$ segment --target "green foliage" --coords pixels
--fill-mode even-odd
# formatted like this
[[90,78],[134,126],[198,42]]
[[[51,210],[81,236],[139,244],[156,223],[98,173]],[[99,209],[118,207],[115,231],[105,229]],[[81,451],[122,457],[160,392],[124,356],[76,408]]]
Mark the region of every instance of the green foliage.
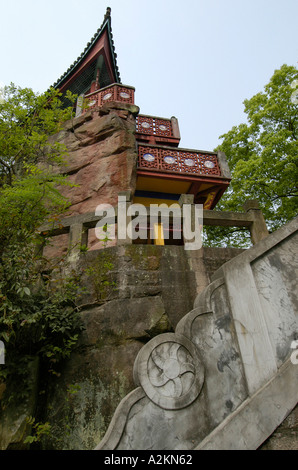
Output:
[[110,255],[109,251],[102,250],[98,256],[93,261],[84,271],[90,281],[93,288],[93,292],[95,296],[97,301],[106,301],[110,299],[114,292],[116,288],[116,283],[113,279],[113,274],[114,264],[112,259],[110,259]]
[[51,433],[51,426],[48,422],[44,423],[40,423],[36,421],[34,417],[28,417],[27,420],[27,424],[32,427],[32,435],[27,436],[24,440],[25,445],[26,443],[30,444],[38,442],[40,442],[43,436],[48,435]]
[[54,372],[57,364],[68,356],[76,343],[81,327],[79,313],[74,302],[77,292],[78,279],[75,273],[66,274],[66,266],[61,262],[53,266],[43,257],[41,248],[48,240],[37,229],[46,221],[53,220],[67,208],[69,202],[58,192],[57,185],[67,184],[64,177],[50,171],[50,165],[61,163],[66,150],[64,146],[56,143],[49,143],[49,135],[59,130],[63,121],[70,116],[70,110],[61,109],[61,104],[57,90],[51,90],[40,97],[28,89],[23,90],[12,85],[5,89],[4,100],[0,104],[0,339],[5,343],[5,365],[0,367],[0,380],[5,381],[10,398],[24,399],[26,395],[26,366],[31,356],[38,356],[46,370]]
[[[3,98],[0,103],[0,187],[5,184],[11,184],[16,177],[19,178],[23,176],[23,172],[26,164],[55,163],[59,163],[63,160],[66,150],[65,146],[60,143],[49,140],[49,136],[59,131],[63,122],[71,117],[71,108],[63,109],[60,100],[61,94],[53,88],[41,95],[36,94],[29,88],[22,89],[12,84],[4,88],[3,94]],[[69,93],[67,97],[72,103],[75,98],[75,96]]]
[[[217,210],[234,211],[241,211],[246,199],[257,199],[263,212],[269,230],[273,231],[297,215],[298,146],[297,142],[298,130],[298,104],[291,99],[293,92],[293,84],[298,77],[298,70],[292,66],[283,65],[280,69],[275,71],[269,83],[264,87],[264,91],[257,94],[250,99],[244,101],[244,110],[247,116],[247,122],[234,127],[220,138],[224,139],[218,150],[225,151],[232,174],[232,181],[230,187],[217,206]],[[242,246],[247,245],[248,236],[242,234],[239,229],[235,230],[227,228],[223,229],[209,227],[205,230],[207,242],[214,245],[231,244]]]
[[6,245],[10,243],[14,244],[24,236],[34,233],[47,217],[53,212],[63,212],[68,205],[68,201],[60,195],[56,188],[58,184],[65,184],[64,177],[57,175],[52,175],[47,171],[31,166],[24,169],[24,174],[22,178],[16,179],[9,185],[5,184],[0,191],[0,256]]
[[2,262],[0,268],[0,339],[5,343],[5,365],[0,367],[0,380],[5,380],[9,391],[13,389],[18,398],[26,396],[26,385],[23,381],[26,377],[26,361],[32,356],[39,356],[43,366],[48,372],[57,373],[56,367],[61,361],[69,356],[78,339],[78,335],[81,330],[81,322],[78,310],[75,304],[75,300],[77,293],[78,278],[75,273],[65,274],[65,269],[61,262],[54,268],[49,266],[47,260],[41,257],[38,250],[41,235],[32,234],[19,230],[14,243],[8,243],[2,251]]

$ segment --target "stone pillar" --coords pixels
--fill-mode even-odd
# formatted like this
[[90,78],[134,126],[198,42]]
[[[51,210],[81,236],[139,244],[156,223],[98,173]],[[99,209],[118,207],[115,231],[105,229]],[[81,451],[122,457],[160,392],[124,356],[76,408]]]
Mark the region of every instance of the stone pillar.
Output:
[[68,261],[71,263],[76,263],[79,258],[82,245],[87,245],[88,241],[88,235],[87,228],[84,228],[83,223],[76,223],[70,226],[69,236],[68,249]]
[[[190,194],[182,194],[180,197],[178,202],[182,209],[183,223],[183,235],[184,245],[186,250],[197,250],[201,248],[201,231],[202,227],[198,226],[199,220],[197,220],[199,216],[198,205],[194,205],[194,195]],[[185,230],[187,222],[189,224],[189,228],[194,234],[193,240],[187,237],[186,236]],[[190,213],[186,212],[185,204],[187,206],[191,206]],[[188,219],[187,221],[188,213],[191,218],[190,225]],[[203,211],[201,216],[203,218]],[[202,222],[203,225],[203,219]]]
[[3,341],[0,340],[0,365],[4,365],[5,363],[5,346],[3,342]]
[[180,139],[180,134],[178,122],[177,118],[174,116],[171,117],[171,121],[172,127],[173,135],[176,139]]
[[45,237],[41,237],[39,241],[37,243],[35,250],[35,257],[42,257],[45,245],[46,240]]
[[[196,283],[196,287],[197,293],[201,292],[208,284],[209,280],[207,275],[206,268],[203,258],[203,246],[199,249],[193,250],[187,250],[185,251],[190,269],[194,272]],[[193,231],[195,227],[195,222],[194,220],[195,214],[194,195],[188,194],[182,194],[179,199],[179,205],[183,208],[183,204],[191,204],[192,208],[191,212],[192,216],[192,220],[191,227]],[[188,241],[185,240],[183,233],[184,243]]]
[[194,195],[192,194],[181,194],[180,198],[179,198],[178,202],[181,207],[184,205],[182,204],[194,204]]
[[[182,228],[183,226],[183,208],[184,204],[189,205],[191,205],[191,230],[194,230],[194,195],[192,194],[181,194],[180,199],[179,197],[178,203],[182,209]],[[183,239],[184,243],[187,243],[187,241],[190,241],[185,239],[185,234],[183,229]]]
[[250,227],[249,227],[252,243],[255,244],[263,239],[268,236],[269,233],[266,224],[264,217],[260,208],[257,200],[247,200],[243,207],[245,211],[250,213],[253,217],[253,221]]
[[231,175],[230,170],[228,164],[227,158],[224,152],[220,151],[218,151],[217,154],[218,163],[219,163],[221,170],[221,176],[228,179],[231,179]]
[[83,110],[84,102],[84,94],[82,94],[77,98],[76,109],[76,113],[75,117],[77,117],[81,115]]

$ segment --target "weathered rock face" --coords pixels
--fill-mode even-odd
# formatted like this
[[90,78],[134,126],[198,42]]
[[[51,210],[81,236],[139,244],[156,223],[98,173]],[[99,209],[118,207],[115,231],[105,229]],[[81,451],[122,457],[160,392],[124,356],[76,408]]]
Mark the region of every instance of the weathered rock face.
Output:
[[[178,323],[192,309],[195,296],[208,285],[215,270],[240,252],[236,249],[203,249],[196,253],[186,252],[182,246],[164,246],[131,245],[113,247],[102,250],[89,251],[81,257],[78,269],[82,272],[81,295],[77,304],[82,306],[82,317],[85,329],[82,333],[76,350],[60,369],[60,376],[53,376],[47,390],[41,370],[39,385],[42,396],[35,389],[31,399],[30,411],[9,410],[9,419],[1,417],[0,445],[3,449],[14,446],[21,448],[26,431],[24,424],[28,415],[33,415],[36,396],[40,399],[37,418],[38,422],[49,422],[52,430],[42,443],[44,449],[93,449],[103,439],[117,407],[123,398],[135,389],[133,370],[135,359],[143,346],[162,333],[172,333]],[[220,382],[221,400],[208,398],[203,388],[201,398],[208,409],[213,406],[213,418],[204,413],[193,411],[200,425],[187,430],[191,440],[201,438],[220,421],[221,412],[229,414],[246,395],[245,386],[241,378],[237,383],[233,375],[240,358],[235,353],[236,347],[228,349],[228,342],[235,336],[230,334],[231,319],[222,306],[223,299],[216,289],[213,304],[218,307],[219,315],[213,326],[211,314],[201,316],[195,323],[208,317],[210,321],[200,327],[204,361],[208,366],[208,381],[214,368],[217,376],[232,376],[232,388],[229,381]],[[293,439],[298,438],[293,419],[276,431],[276,435],[264,445],[264,449],[293,445]],[[213,343],[207,336],[212,336],[217,330],[222,346],[218,352],[218,360],[212,360],[209,349]],[[152,404],[150,410],[152,421],[160,414],[160,407]],[[218,384],[215,378],[208,393],[218,393]],[[172,428],[175,411],[169,411],[172,420],[168,435]],[[176,423],[182,434],[180,417]],[[186,416],[193,405],[189,405],[185,410]],[[142,398],[140,405],[147,399]]]
[[[134,194],[136,183],[136,168],[137,156],[135,135],[135,118],[139,110],[137,106],[124,103],[115,103],[111,102],[100,108],[95,108],[87,112],[82,116],[66,123],[62,131],[51,137],[52,141],[64,144],[67,149],[66,163],[64,167],[57,168],[57,172],[62,173],[68,176],[68,180],[74,187],[64,186],[59,188],[60,193],[66,197],[70,203],[70,207],[63,217],[87,213],[95,213],[96,207],[101,204],[117,205],[119,191],[130,191]],[[44,252],[45,256],[52,258],[67,252],[68,242],[67,235],[59,235],[51,240],[51,246],[47,246]],[[91,230],[88,238],[89,248],[94,247],[98,241]]]
[[[95,449],[102,450],[191,450],[251,450],[259,448],[297,405],[297,391],[298,381],[296,357],[293,353],[297,339],[297,290],[294,283],[297,276],[297,262],[294,255],[297,247],[298,218],[294,220],[255,245],[250,249],[222,265],[212,276],[212,281],[196,298],[192,309],[176,324],[175,333],[158,334],[141,348],[134,363],[134,379],[137,388],[126,396],[119,405],[105,436]],[[295,426],[295,411],[282,428],[282,432],[288,432],[297,441]],[[276,440],[272,435],[271,445],[267,441],[267,448],[278,448]],[[287,438],[285,443],[279,445],[290,446]]]
[[[27,368],[28,380],[28,384],[27,384],[29,392],[27,399],[17,404],[15,402],[13,405],[4,407],[0,406],[0,450],[13,449],[24,450],[29,448],[28,444],[24,443],[24,440],[31,431],[31,425],[28,419],[34,415],[36,409],[38,389],[39,361],[37,357],[28,358]],[[5,389],[5,385],[0,383],[0,404],[1,406],[2,395]]]
[[76,186],[72,188],[64,187],[60,190],[70,201],[71,205],[67,215],[75,215],[95,211],[98,204],[107,203],[116,205],[119,191],[128,190],[134,191],[136,180],[136,143],[134,135],[135,131],[135,117],[138,112],[137,106],[118,103],[116,104],[111,103],[104,107],[90,111],[81,118],[67,124],[59,136],[53,136],[54,141],[62,141],[68,148],[67,166],[61,170],[69,176],[68,180]]
[[[207,251],[206,256],[185,251],[182,246],[157,246],[137,245],[115,246],[97,250],[99,242],[94,235],[94,229],[90,229],[88,235],[88,252],[81,256],[77,269],[82,273],[81,284],[81,295],[77,303],[82,306],[82,317],[85,329],[82,333],[76,350],[61,368],[60,376],[52,376],[48,389],[41,370],[39,381],[36,370],[34,384],[39,385],[42,396],[35,392],[27,411],[12,410],[1,423],[0,444],[4,449],[12,445],[20,446],[25,432],[26,416],[35,414],[36,397],[39,398],[36,417],[39,422],[50,422],[52,432],[43,442],[44,448],[61,449],[93,449],[104,435],[117,406],[121,399],[134,388],[133,366],[137,353],[146,342],[160,333],[172,332],[179,320],[191,309],[197,293],[207,285],[214,270],[238,252],[228,253],[224,250]],[[135,136],[135,118],[138,113],[138,107],[119,103],[109,103],[101,108],[95,109],[65,124],[63,131],[51,138],[66,145],[68,150],[67,165],[56,170],[68,175],[73,187],[64,186],[59,189],[70,201],[69,211],[63,217],[95,212],[97,205],[106,203],[116,206],[119,191],[135,192],[137,155]],[[47,246],[44,255],[51,257],[67,251],[69,234],[62,234],[52,238],[53,246]]]
[[259,450],[298,450],[298,405],[287,417],[283,422],[276,430],[262,445]]
[[53,380],[49,392],[43,421],[49,421],[52,427],[52,433],[44,444],[45,448],[64,449],[93,449],[103,437],[121,399],[135,387],[133,376],[133,365],[137,354],[144,344],[160,333],[172,332],[180,319],[191,309],[196,295],[209,280],[208,274],[213,272],[214,263],[220,264],[228,257],[237,254],[239,250],[231,251],[227,255],[223,249],[208,250],[208,258],[201,258],[206,267],[204,277],[200,277],[201,284],[197,285],[195,273],[191,267],[189,255],[181,246],[164,246],[131,245],[112,247],[104,250],[92,251],[81,257],[79,269],[83,270],[82,279],[82,294],[78,302],[82,306],[82,317],[85,329],[82,333],[78,347],[61,371],[61,376]]
[[[98,251],[92,251],[81,257],[80,269],[84,271],[82,277],[82,293],[79,303],[83,305],[82,316],[85,329],[81,335],[78,348],[61,372],[61,376],[52,383],[48,399],[45,420],[50,422],[53,432],[45,444],[46,448],[71,449],[92,449],[103,436],[119,402],[126,394],[134,388],[133,373],[133,364],[136,356],[143,344],[159,333],[171,331],[178,315],[183,316],[189,308],[190,298],[194,299],[197,290],[194,281],[192,296],[187,289],[181,297],[177,298],[177,279],[194,278],[184,257],[183,247],[167,247],[139,245],[140,246],[113,247]],[[168,296],[178,299],[169,308]],[[66,424],[69,430],[65,434]]]
[[[97,250],[98,242],[91,228],[88,234],[88,252],[81,256],[76,268],[81,274],[80,295],[76,302],[80,306],[84,328],[75,351],[61,367],[59,375],[53,377],[48,385],[44,383],[42,371],[38,383],[36,370],[34,374],[31,398],[26,409],[22,408],[9,410],[0,423],[0,447],[4,449],[15,446],[20,448],[26,432],[26,416],[35,414],[36,397],[39,397],[37,420],[51,424],[51,433],[42,442],[43,449],[93,449],[103,439],[117,407],[122,399],[135,388],[133,368],[138,353],[145,344],[162,333],[172,334],[178,324],[193,307],[196,296],[208,286],[214,273],[227,261],[239,254],[243,250],[231,249],[205,248],[194,252],[184,250],[183,246],[120,245]],[[69,152],[65,168],[59,170],[68,175],[74,187],[62,187],[61,191],[70,201],[69,216],[95,212],[97,205],[105,203],[116,206],[119,191],[134,192],[136,183],[136,163],[135,118],[139,108],[131,105],[110,103],[99,109],[95,109],[67,124],[53,139],[65,144]],[[231,316],[228,311],[225,291],[216,290],[214,295],[213,310],[219,312],[213,317],[210,311],[195,320],[208,376],[208,390],[203,389],[200,398],[204,414],[191,403],[183,409],[184,419],[189,420],[189,412],[193,412],[194,424],[183,436],[180,417],[170,409],[167,429],[157,426],[161,437],[168,436],[167,446],[171,446],[170,433],[175,419],[181,440],[185,439],[191,448],[207,434],[246,397],[247,393],[240,362]],[[67,249],[68,235],[63,234],[53,238],[52,255]],[[141,398],[149,408],[150,423],[161,421],[160,407]],[[141,400],[137,405],[136,414],[142,412]],[[262,268],[256,264],[257,274],[262,275]],[[37,382],[43,394],[36,393]],[[150,439],[160,440],[153,432]],[[217,399],[218,387],[221,391],[221,399]],[[46,256],[52,256],[48,246]],[[214,331],[218,345],[214,346]],[[130,439],[127,433],[125,446]]]

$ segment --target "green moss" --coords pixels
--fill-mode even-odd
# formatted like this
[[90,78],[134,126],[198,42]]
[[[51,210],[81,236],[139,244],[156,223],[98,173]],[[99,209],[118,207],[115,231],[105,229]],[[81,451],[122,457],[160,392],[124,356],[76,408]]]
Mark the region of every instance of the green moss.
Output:
[[92,450],[101,441],[105,434],[116,409],[122,398],[130,392],[132,387],[124,373],[114,369],[112,375],[107,374],[104,379],[96,375],[91,375],[78,382],[67,385],[67,389],[60,393],[60,397],[58,414],[54,413],[52,417],[51,428],[51,434],[44,439],[43,444],[43,449],[68,450]]
[[154,318],[151,318],[151,321],[150,328],[146,331],[150,337],[154,337],[160,334],[161,334],[174,331],[173,330],[173,328],[170,323],[168,316],[164,312],[157,322]]
[[153,245],[128,245],[125,250],[125,255],[131,258],[132,262],[135,267],[139,269],[152,270],[157,270],[160,266],[160,262],[162,255],[162,247]]
[[116,257],[114,251],[110,251],[108,248],[104,250],[101,250],[97,257],[85,268],[85,273],[88,277],[88,279],[91,283],[96,300],[100,301],[109,299],[116,288],[116,277],[115,266],[117,266],[117,262]]
[[122,331],[120,331],[116,333],[114,331],[110,330],[105,330],[103,334],[99,337],[95,345],[97,349],[100,349],[107,346],[119,346],[124,344],[128,341],[126,333]]

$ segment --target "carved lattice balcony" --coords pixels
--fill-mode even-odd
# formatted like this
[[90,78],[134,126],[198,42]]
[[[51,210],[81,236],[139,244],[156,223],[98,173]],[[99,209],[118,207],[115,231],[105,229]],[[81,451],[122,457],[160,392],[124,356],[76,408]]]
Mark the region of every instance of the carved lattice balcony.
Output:
[[217,154],[216,153],[202,152],[193,150],[160,146],[146,145],[138,145],[138,170],[148,170],[148,172],[171,173],[183,175],[190,175],[219,177],[223,176],[220,167]]
[[164,143],[169,145],[178,146],[180,139],[180,135],[178,121],[174,116],[170,119],[144,115],[139,114],[136,119],[136,137],[139,142],[150,143]]
[[125,86],[118,84],[114,84],[107,87],[95,91],[84,96],[85,102],[83,108],[83,113],[90,109],[98,106],[102,106],[106,103],[114,101],[119,102],[123,102],[131,104],[134,104],[134,93],[135,89],[133,87]]

